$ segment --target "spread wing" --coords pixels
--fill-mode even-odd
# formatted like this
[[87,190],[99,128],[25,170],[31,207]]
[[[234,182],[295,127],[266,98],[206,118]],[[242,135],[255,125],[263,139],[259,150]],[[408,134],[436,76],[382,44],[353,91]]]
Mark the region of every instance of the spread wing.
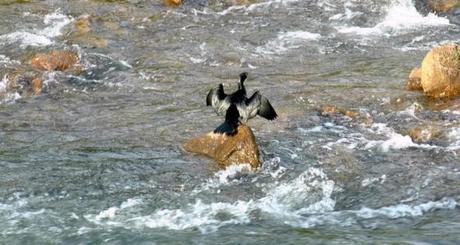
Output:
[[218,127],[214,130],[214,134],[215,133],[230,135],[235,135],[237,132],[238,125],[239,121],[239,117],[240,115],[237,108],[235,104],[231,104],[227,110],[225,117],[225,121]]
[[247,109],[250,111],[256,109],[258,110],[257,114],[260,116],[265,118],[269,120],[273,120],[277,118],[278,115],[272,106],[267,98],[263,96],[257,91],[247,100]]
[[260,116],[265,118],[269,120],[273,120],[277,118],[278,115],[270,103],[268,99],[263,96],[261,96],[261,101],[260,108],[258,114]]
[[217,88],[211,89],[208,94],[206,100],[206,105],[208,106],[212,106],[214,107],[219,101],[224,100],[227,95],[225,94],[224,89],[222,84],[219,84]]

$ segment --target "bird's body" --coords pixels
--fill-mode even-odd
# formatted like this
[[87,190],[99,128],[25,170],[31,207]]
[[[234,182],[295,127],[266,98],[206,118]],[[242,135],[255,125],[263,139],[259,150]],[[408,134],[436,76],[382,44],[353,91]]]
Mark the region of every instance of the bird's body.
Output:
[[265,118],[269,120],[274,120],[277,116],[277,114],[266,97],[263,96],[257,91],[249,98],[246,97],[246,90],[244,84],[244,82],[247,77],[247,73],[240,73],[240,83],[238,86],[238,90],[231,94],[227,95],[224,91],[223,85],[219,84],[217,88],[211,89],[207,96],[207,105],[212,106],[218,115],[222,115],[226,114],[231,105],[235,105],[235,106],[238,111],[239,117],[243,122],[247,122],[249,119],[253,118],[258,115]]

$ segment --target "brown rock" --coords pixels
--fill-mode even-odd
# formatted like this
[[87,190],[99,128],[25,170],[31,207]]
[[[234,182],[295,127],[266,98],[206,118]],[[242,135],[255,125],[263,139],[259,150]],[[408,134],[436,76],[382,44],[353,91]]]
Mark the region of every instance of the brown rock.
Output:
[[92,47],[101,48],[107,48],[109,41],[101,37],[95,36],[95,35],[91,33],[92,28],[91,27],[91,16],[89,15],[83,15],[79,17],[78,17],[76,21],[75,22],[73,31],[69,37],[69,41],[73,43],[77,43],[85,45],[88,45]]
[[456,7],[460,7],[460,0],[428,0],[428,5],[434,10],[438,12],[447,12]]
[[79,59],[78,55],[74,53],[69,51],[57,50],[53,50],[52,52],[46,53],[37,54],[34,58],[31,59],[29,63],[34,67],[39,70],[52,71],[58,70],[59,71],[63,71],[69,69],[73,67],[78,63]]
[[40,78],[36,78],[31,81],[31,91],[32,95],[39,95],[41,93],[43,85],[43,80]]
[[184,144],[185,151],[206,155],[216,160],[221,167],[225,167],[232,164],[245,163],[250,164],[253,169],[260,167],[259,154],[258,148],[255,137],[251,129],[245,125],[240,125],[238,128],[238,132],[233,136],[229,136],[210,132],[191,139]]
[[175,7],[179,6],[182,2],[182,0],[164,0],[164,4],[167,6],[171,7]]
[[453,44],[448,44],[437,47],[428,52],[422,63],[421,72],[421,84],[426,95],[437,98],[446,97],[450,97],[460,95],[460,46]]
[[431,140],[436,137],[440,136],[441,132],[441,130],[432,126],[426,126],[422,127],[410,128],[408,133],[414,142],[420,143],[427,142]]
[[335,106],[324,106],[322,109],[322,113],[323,115],[332,114],[341,114],[349,117],[354,119],[355,118],[359,117],[361,115],[357,112],[353,111],[344,109],[345,108],[339,108]]
[[32,73],[22,70],[13,70],[5,75],[5,80],[4,81],[6,84],[5,88],[3,92],[4,92],[0,97],[1,97],[8,93],[13,93],[18,92],[27,96],[32,95],[37,95],[41,93],[43,82],[41,78],[40,78],[38,74]]
[[421,69],[419,68],[413,68],[406,83],[406,87],[408,90],[415,91],[423,91],[423,88],[421,82]]
[[329,114],[333,114],[340,113],[340,110],[335,106],[331,106],[327,105],[322,108],[322,114],[324,115]]
[[77,18],[74,25],[76,35],[83,35],[88,34],[91,30],[90,16],[88,15],[82,15]]

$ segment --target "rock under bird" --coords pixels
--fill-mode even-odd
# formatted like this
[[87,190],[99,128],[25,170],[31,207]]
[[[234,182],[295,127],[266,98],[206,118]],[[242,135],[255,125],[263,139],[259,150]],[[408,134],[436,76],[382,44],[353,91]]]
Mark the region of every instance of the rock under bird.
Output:
[[258,115],[269,120],[273,120],[277,118],[277,114],[267,98],[261,95],[259,91],[254,92],[250,98],[246,97],[246,90],[244,83],[247,77],[247,73],[245,72],[240,74],[240,82],[237,91],[231,94],[226,94],[224,91],[223,84],[219,84],[218,87],[210,90],[207,96],[206,101],[207,106],[212,106],[218,115],[226,114],[231,105],[235,105],[238,112],[238,118],[241,118],[241,121],[246,122],[250,119]]

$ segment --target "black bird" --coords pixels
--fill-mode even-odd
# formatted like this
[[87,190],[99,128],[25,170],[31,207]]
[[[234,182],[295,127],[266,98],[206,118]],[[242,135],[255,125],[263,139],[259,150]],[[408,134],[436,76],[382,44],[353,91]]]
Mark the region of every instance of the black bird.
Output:
[[217,133],[229,135],[235,135],[237,132],[237,130],[239,122],[239,116],[240,116],[237,108],[235,104],[231,104],[233,105],[230,105],[226,113],[224,123],[223,123],[214,130],[214,133]]
[[277,114],[267,98],[263,96],[257,91],[249,98],[246,97],[246,91],[244,83],[247,77],[247,73],[240,73],[240,83],[238,86],[238,90],[231,94],[227,95],[224,91],[223,85],[219,83],[218,87],[210,90],[207,96],[206,102],[207,106],[212,106],[218,115],[222,115],[227,112],[227,111],[231,105],[235,105],[238,111],[239,115],[243,122],[246,122],[250,119],[258,115],[265,118],[269,120],[273,120],[277,118]]

